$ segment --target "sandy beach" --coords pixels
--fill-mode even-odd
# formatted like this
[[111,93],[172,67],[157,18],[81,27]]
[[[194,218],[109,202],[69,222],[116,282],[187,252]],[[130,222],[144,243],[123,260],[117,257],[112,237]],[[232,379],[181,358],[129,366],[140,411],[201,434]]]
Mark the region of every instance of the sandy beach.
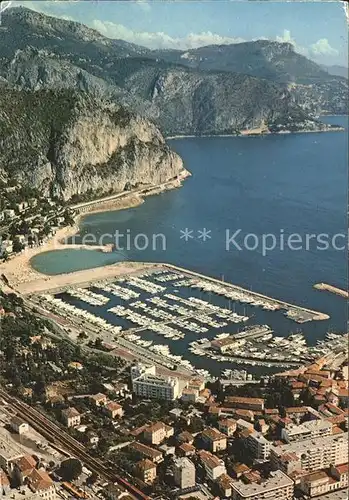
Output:
[[[8,280],[11,287],[19,291],[26,291],[23,293],[29,293],[32,285],[33,291],[36,287],[34,282],[40,282],[42,287],[43,281],[50,282],[50,287],[55,288],[54,282],[60,283],[59,275],[48,275],[39,272],[32,268],[31,263],[31,259],[37,255],[45,252],[65,250],[87,250],[107,252],[112,252],[112,245],[74,244],[67,241],[74,236],[79,234],[80,225],[84,217],[96,213],[108,211],[113,211],[131,208],[141,205],[144,201],[144,197],[151,196],[170,189],[181,187],[181,183],[189,174],[186,170],[181,177],[174,181],[169,181],[163,185],[155,186],[146,194],[134,192],[119,198],[100,203],[96,199],[96,204],[86,207],[83,212],[77,214],[75,218],[75,222],[74,226],[70,226],[59,229],[54,236],[43,243],[42,245],[31,248],[26,248],[23,252],[12,257],[6,262],[0,263],[0,275],[4,274]],[[95,279],[95,270],[91,270],[91,271]]]
[[59,229],[54,236],[43,243],[42,245],[31,248],[27,247],[23,252],[12,257],[6,262],[0,263],[0,274],[4,274],[11,285],[16,289],[18,285],[31,282],[37,280],[41,280],[51,281],[59,277],[43,274],[33,269],[30,262],[33,257],[44,252],[64,250],[66,249],[75,250],[79,250],[84,249],[98,251],[110,252],[112,249],[110,245],[84,245],[67,243],[70,238],[79,233],[80,225],[84,217],[94,213],[131,208],[140,205],[144,200],[138,195],[133,194],[124,198],[98,205],[98,207],[90,207],[83,213],[78,214],[75,218],[75,222],[74,226],[70,226]]

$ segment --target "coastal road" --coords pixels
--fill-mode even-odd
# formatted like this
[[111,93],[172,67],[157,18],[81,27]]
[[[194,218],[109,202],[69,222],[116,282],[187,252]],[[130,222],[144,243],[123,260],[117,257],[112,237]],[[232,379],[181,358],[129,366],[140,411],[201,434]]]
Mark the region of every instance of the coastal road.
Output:
[[112,467],[107,466],[100,460],[91,456],[86,450],[84,446],[73,438],[57,425],[52,422],[38,411],[25,403],[11,396],[4,390],[0,388],[0,397],[14,409],[17,414],[27,422],[50,442],[58,445],[83,462],[92,472],[112,483],[116,483],[128,491],[133,498],[144,500],[149,500],[151,499],[126,480],[114,472]]
[[70,209],[80,212],[83,212],[93,206],[99,205],[134,195],[145,196],[150,195],[154,192],[163,191],[170,188],[176,187],[176,184],[180,185],[181,179],[182,181],[185,177],[180,175],[160,184],[155,186],[150,184],[142,187],[143,188],[137,188],[126,191],[94,200],[83,202],[69,206]]

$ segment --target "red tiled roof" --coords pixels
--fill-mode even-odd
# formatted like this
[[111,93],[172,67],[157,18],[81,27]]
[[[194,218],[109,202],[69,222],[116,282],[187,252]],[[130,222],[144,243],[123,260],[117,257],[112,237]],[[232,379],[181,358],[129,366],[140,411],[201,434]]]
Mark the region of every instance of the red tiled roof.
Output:
[[30,488],[35,492],[36,492],[48,489],[53,486],[53,482],[49,475],[48,475],[46,471],[41,470],[33,469],[32,473],[30,474],[29,479]]

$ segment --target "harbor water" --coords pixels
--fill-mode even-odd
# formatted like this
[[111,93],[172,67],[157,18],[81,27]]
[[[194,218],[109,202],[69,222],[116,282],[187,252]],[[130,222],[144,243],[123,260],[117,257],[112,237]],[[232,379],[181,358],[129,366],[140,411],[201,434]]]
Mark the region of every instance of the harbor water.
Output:
[[[263,235],[299,234],[304,242],[307,235],[324,233],[330,237],[347,234],[347,134],[343,132],[325,133],[293,134],[243,138],[234,137],[188,138],[171,140],[170,144],[182,157],[186,167],[194,175],[185,181],[183,187],[146,199],[143,205],[128,210],[106,212],[87,216],[81,224],[80,236],[90,232],[98,238],[102,234],[119,232],[130,237],[131,245],[121,240],[123,249],[112,254],[89,251],[66,250],[38,255],[32,261],[33,267],[42,272],[55,274],[104,265],[121,260],[168,262],[234,283],[261,293],[329,314],[329,321],[305,323],[301,328],[310,344],[324,337],[327,331],[345,332],[347,328],[347,305],[344,298],[313,289],[315,283],[324,282],[347,289],[347,250],[330,247],[325,250],[318,249],[314,240],[296,250],[278,246],[266,253],[260,246],[255,249],[227,247],[227,238],[240,229],[238,243],[246,234],[254,234],[261,240]],[[255,310],[254,323],[270,324],[278,335],[286,335],[297,328],[296,324],[273,312]],[[143,250],[137,249],[133,238],[140,233],[145,234],[151,243],[153,235],[162,234],[165,240],[165,249],[160,238],[155,246],[151,244]],[[172,352],[187,353],[188,342],[194,339],[187,335],[184,341],[170,342]],[[348,117],[326,117],[327,121],[348,127]],[[207,365],[208,361],[203,357],[193,363]],[[205,229],[210,232],[207,238],[202,237]],[[346,241],[338,237],[338,247]],[[193,232],[185,238],[185,229]],[[153,338],[160,343],[167,339]],[[111,236],[105,243],[115,241]]]

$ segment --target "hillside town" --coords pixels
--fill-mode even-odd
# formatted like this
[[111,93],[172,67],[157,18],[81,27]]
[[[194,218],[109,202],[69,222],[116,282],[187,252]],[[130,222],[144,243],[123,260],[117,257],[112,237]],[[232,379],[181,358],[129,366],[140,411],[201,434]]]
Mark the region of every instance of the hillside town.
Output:
[[2,388],[0,392],[0,457],[2,494],[12,499],[107,498],[112,500],[122,498],[206,499],[231,498],[235,500],[296,499],[344,500],[348,498],[348,409],[349,403],[347,353],[347,336],[343,336],[343,349],[346,353],[346,361],[338,365],[328,356],[296,369],[261,378],[258,384],[229,385],[218,379],[183,378],[150,364],[126,361],[109,355],[97,339],[89,348],[64,339],[48,320],[41,319],[26,309],[21,298],[13,294],[2,294],[0,311],[2,330],[0,342]]
[[0,261],[5,261],[26,249],[41,245],[50,238],[55,235],[59,228],[74,224],[73,212],[60,201],[56,199],[41,196],[35,189],[28,188],[24,188],[17,184],[11,185],[2,181],[0,176]]

